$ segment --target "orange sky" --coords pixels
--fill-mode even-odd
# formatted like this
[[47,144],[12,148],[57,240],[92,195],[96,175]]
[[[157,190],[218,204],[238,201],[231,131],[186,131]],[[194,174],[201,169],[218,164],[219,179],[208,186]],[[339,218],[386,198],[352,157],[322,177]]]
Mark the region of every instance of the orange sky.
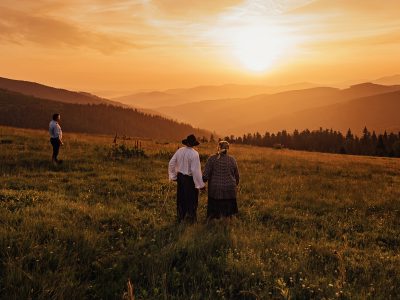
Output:
[[371,80],[382,76],[400,73],[400,0],[255,0],[251,1],[231,0],[206,1],[182,0],[68,0],[0,0],[0,76],[35,81],[59,87],[92,91],[114,91],[129,92],[141,89],[163,89],[173,87],[185,87],[206,84],[245,83],[276,85],[305,81],[327,84],[345,82],[349,80]]

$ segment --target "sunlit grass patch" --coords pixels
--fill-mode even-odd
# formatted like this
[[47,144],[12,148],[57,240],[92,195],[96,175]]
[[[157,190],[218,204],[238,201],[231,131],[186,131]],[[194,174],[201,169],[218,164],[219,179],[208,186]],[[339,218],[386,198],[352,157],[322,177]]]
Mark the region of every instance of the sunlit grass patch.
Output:
[[[400,163],[398,159],[388,159],[324,154],[231,145],[231,152],[237,159],[241,176],[238,197],[239,215],[229,220],[206,221],[206,193],[200,195],[197,225],[176,224],[175,184],[167,181],[167,160],[181,144],[142,141],[142,147],[148,157],[124,157],[120,159],[109,159],[108,154],[114,137],[67,134],[60,156],[65,161],[60,167],[50,164],[51,149],[46,132],[1,127],[1,139],[10,139],[12,143],[0,144],[0,298],[92,298],[113,299],[123,297],[129,277],[133,286],[136,299],[281,299],[285,297],[296,299],[354,299],[395,299],[400,290],[400,240]],[[204,159],[215,152],[216,144],[203,144],[199,149]]]

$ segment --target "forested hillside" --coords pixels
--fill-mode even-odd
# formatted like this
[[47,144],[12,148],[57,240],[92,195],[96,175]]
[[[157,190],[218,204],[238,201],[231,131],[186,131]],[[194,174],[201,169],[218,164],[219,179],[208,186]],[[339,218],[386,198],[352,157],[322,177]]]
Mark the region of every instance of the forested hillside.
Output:
[[62,127],[65,132],[77,132],[101,134],[116,134],[159,139],[166,140],[178,140],[187,135],[193,133],[199,136],[209,136],[208,132],[203,130],[195,129],[191,125],[176,122],[162,117],[147,114],[131,109],[103,104],[87,104],[83,105],[77,104],[65,103],[42,99],[4,90],[0,90],[0,125],[4,125],[16,127],[39,129],[46,129],[53,113],[57,112],[62,114]]
[[387,134],[386,130],[383,134],[378,134],[374,131],[371,133],[365,126],[363,133],[360,137],[352,133],[350,128],[345,135],[342,132],[331,129],[321,129],[311,131],[307,129],[302,131],[294,130],[292,134],[285,130],[274,133],[265,132],[262,136],[259,132],[252,134],[248,134],[238,137],[231,136],[224,138],[232,143],[252,145],[264,147],[287,148],[295,150],[315,151],[333,153],[362,155],[375,156],[400,157],[400,132],[396,133],[391,132]]
[[92,94],[85,92],[79,92],[48,86],[34,82],[10,79],[6,78],[0,77],[0,89],[2,89],[19,93],[30,96],[62,102],[80,104],[109,104],[119,106],[124,106],[121,103],[102,98]]

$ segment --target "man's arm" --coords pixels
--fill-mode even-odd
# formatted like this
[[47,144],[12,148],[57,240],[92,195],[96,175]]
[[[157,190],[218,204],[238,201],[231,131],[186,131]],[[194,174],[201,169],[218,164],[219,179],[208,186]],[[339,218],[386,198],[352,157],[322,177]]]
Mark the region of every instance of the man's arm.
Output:
[[57,125],[58,134],[59,140],[61,145],[63,145],[62,136],[62,130],[60,126],[61,125]]
[[197,189],[201,189],[205,187],[205,183],[203,182],[201,169],[201,165],[199,155],[197,152],[196,155],[192,157],[192,160],[190,165],[191,171],[195,185],[195,186]]
[[54,133],[56,133],[55,130],[56,129],[53,123],[50,123],[49,128],[49,133],[51,138],[52,138],[57,135]]
[[169,180],[172,181],[176,181],[177,179],[176,165],[177,163],[177,151],[173,156],[169,162],[168,170],[169,176]]

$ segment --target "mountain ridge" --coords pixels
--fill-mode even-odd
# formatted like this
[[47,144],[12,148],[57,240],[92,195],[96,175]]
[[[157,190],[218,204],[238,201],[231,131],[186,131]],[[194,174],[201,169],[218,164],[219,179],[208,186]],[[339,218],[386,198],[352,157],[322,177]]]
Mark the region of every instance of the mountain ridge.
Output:
[[71,91],[66,89],[61,88],[57,88],[31,81],[11,79],[3,77],[0,77],[0,88],[6,90],[17,92],[25,95],[34,96],[40,98],[68,103],[85,104],[106,104],[118,106],[124,106],[122,103],[99,97],[90,93],[86,92]]
[[[365,126],[369,129],[378,132],[382,132],[386,131],[395,132],[400,131],[400,118],[397,117],[400,110],[400,90],[386,93],[357,98],[334,104],[322,107],[314,108],[284,115],[261,122],[248,125],[248,132],[260,132],[259,127],[271,132],[283,130],[291,131],[295,129],[302,130],[306,129],[313,130],[320,128],[333,128],[340,131],[345,132],[350,128],[354,133],[360,133]],[[232,128],[232,131],[241,130],[238,128]]]
[[[352,99],[399,90],[400,86],[384,86],[371,83],[361,83],[346,89],[342,89],[327,87],[318,87],[309,89],[288,91],[270,95],[266,94],[258,95],[246,98],[204,101],[174,106],[156,108],[156,110],[175,119],[190,123],[196,126],[215,130],[220,133],[225,134],[238,133],[230,131],[234,128],[238,129],[241,127],[245,130],[247,125],[265,121],[285,114],[328,105],[345,101]],[[266,128],[260,128],[261,131]]]
[[255,85],[225,84],[226,85],[204,85],[191,88],[184,88],[168,89],[164,91],[152,91],[135,93],[120,97],[113,98],[113,100],[138,107],[149,108],[153,109],[157,107],[165,106],[178,105],[202,101],[249,97],[260,94],[281,92],[285,90],[289,90],[305,88],[316,87],[316,84],[305,82],[279,86]]
[[165,140],[179,140],[191,133],[208,137],[211,133],[205,130],[195,128],[191,125],[154,115],[150,115],[131,108],[109,105],[105,103],[95,104],[81,104],[61,102],[48,99],[44,99],[26,95],[12,91],[0,89],[0,124],[7,126],[36,129],[47,129],[49,120],[51,119],[52,114],[56,112],[61,113],[63,129],[67,132],[80,132],[92,134],[109,134],[113,135],[116,133],[130,136]]

